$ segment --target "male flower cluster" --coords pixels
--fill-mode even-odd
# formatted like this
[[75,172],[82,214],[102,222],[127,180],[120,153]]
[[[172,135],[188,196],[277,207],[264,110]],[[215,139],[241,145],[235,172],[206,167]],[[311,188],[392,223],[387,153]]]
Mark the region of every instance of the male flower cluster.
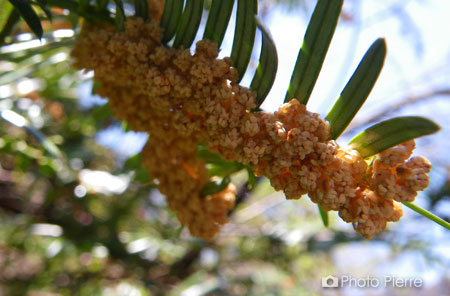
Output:
[[198,144],[203,141],[209,150],[220,153],[226,160],[235,160],[253,167],[257,175],[266,176],[276,190],[283,190],[288,199],[297,199],[306,194],[326,210],[336,210],[345,221],[353,223],[355,230],[368,238],[383,230],[388,221],[397,221],[402,214],[399,201],[411,201],[419,190],[423,190],[428,184],[429,161],[422,157],[408,159],[415,145],[411,141],[378,154],[371,166],[354,150],[344,150],[334,141],[330,141],[328,123],[294,99],[274,113],[250,112],[255,106],[255,93],[237,84],[237,71],[231,66],[230,58],[217,59],[218,49],[214,42],[207,40],[198,41],[194,55],[187,49],[168,48],[161,44],[162,31],[155,22],[132,18],[127,20],[124,32],[115,32],[111,26],[86,24],[72,53],[75,67],[95,71],[94,79],[100,83],[98,94],[108,98],[115,117],[127,121],[133,130],[149,132],[150,137],[142,153],[144,165],[159,185],[159,190],[167,196],[169,206],[176,214],[182,224],[188,226],[192,234],[210,240],[227,221],[227,213],[234,205],[235,187],[230,184],[224,191],[204,197],[200,194],[209,177],[204,162],[196,157]]

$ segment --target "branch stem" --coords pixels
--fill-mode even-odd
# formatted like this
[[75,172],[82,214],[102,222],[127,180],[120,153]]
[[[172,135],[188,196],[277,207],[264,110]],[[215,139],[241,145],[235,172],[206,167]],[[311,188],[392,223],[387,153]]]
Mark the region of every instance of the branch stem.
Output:
[[408,202],[403,202],[404,205],[408,207],[414,211],[427,218],[431,220],[449,230],[450,230],[450,223],[444,220],[428,211],[419,207],[412,203]]

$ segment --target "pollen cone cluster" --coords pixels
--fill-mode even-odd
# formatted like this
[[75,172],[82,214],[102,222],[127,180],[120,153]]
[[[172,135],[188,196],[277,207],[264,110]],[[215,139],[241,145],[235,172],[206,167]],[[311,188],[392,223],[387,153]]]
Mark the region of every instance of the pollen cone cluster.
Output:
[[237,72],[230,65],[230,59],[217,59],[218,49],[214,42],[203,40],[197,43],[194,56],[188,49],[167,48],[161,44],[162,31],[155,22],[144,23],[141,19],[128,19],[125,32],[115,32],[114,28],[104,25],[85,25],[72,53],[75,67],[95,71],[94,79],[99,83],[98,94],[109,99],[110,105],[116,117],[127,121],[133,130],[149,132],[150,137],[142,153],[143,162],[149,173],[159,184],[159,190],[167,196],[169,206],[176,214],[182,224],[188,226],[192,234],[208,240],[213,238],[221,226],[227,222],[227,213],[234,206],[235,188],[230,184],[224,191],[208,196],[201,196],[200,191],[209,178],[205,165],[197,156],[197,145],[203,141],[209,150],[220,153],[226,160],[235,160],[253,167],[257,175],[266,176],[276,190],[283,190],[288,199],[298,199],[306,193],[326,210],[337,210],[344,221],[353,223],[354,229],[368,239],[383,230],[389,221],[396,221],[403,215],[398,201],[410,201],[428,185],[429,162],[423,157],[409,158],[414,147],[413,140],[378,154],[370,167],[355,150],[342,150],[335,141],[330,141],[328,123],[309,111],[295,99],[284,105],[276,113],[248,112],[255,108],[255,93],[237,84]]

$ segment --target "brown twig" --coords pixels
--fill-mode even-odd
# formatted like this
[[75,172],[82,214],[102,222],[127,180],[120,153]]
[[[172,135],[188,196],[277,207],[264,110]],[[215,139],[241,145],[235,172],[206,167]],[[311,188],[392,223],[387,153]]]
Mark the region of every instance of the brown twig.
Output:
[[234,213],[237,208],[237,206],[245,201],[248,197],[251,192],[258,184],[261,180],[263,178],[259,177],[258,177],[253,187],[250,188],[248,182],[245,182],[244,184],[237,193],[235,199],[235,204],[233,208],[228,212],[228,217],[230,217]]
[[357,127],[379,121],[384,117],[401,109],[412,104],[423,101],[428,99],[432,99],[438,96],[450,96],[450,88],[443,89],[433,90],[417,95],[408,97],[399,101],[399,102],[393,105],[388,106],[382,109],[371,116],[358,121],[358,120],[352,122],[346,132],[351,132]]

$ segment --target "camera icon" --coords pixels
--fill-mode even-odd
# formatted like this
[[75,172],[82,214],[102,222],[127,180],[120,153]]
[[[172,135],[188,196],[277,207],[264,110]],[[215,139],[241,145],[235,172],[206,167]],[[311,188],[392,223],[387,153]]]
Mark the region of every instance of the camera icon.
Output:
[[324,277],[321,280],[321,284],[322,288],[335,288],[339,287],[339,281],[337,277],[329,275],[330,276]]

